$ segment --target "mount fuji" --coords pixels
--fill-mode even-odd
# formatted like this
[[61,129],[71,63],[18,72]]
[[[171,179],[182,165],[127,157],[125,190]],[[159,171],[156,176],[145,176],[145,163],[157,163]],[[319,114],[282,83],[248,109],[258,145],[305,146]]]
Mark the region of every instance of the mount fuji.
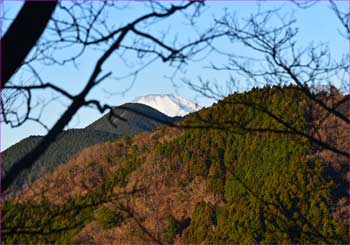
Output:
[[168,94],[160,95],[162,94],[153,94],[149,95],[141,96],[136,98],[131,102],[138,103],[147,105],[171,117],[175,117],[178,116],[182,117],[192,112],[200,110],[202,107],[188,100],[176,95]]

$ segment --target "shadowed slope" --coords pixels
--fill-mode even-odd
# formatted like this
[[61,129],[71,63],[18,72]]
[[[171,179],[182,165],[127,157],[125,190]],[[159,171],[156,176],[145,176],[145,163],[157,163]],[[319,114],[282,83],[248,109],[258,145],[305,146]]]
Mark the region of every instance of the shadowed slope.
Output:
[[[120,135],[131,135],[140,132],[145,131],[149,131],[160,126],[168,123],[172,123],[179,119],[179,117],[170,117],[164,114],[149,106],[143,104],[135,103],[127,103],[123,105],[115,108],[111,114],[111,112],[105,115],[93,123],[86,127],[86,129],[93,129],[112,133],[116,133]],[[115,114],[128,121],[124,121],[114,116],[112,116]]]

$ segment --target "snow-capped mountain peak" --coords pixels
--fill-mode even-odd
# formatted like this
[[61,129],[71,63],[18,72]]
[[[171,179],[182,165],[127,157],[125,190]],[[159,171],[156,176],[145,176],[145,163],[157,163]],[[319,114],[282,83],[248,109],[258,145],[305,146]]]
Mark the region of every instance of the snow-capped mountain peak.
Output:
[[135,103],[139,103],[147,105],[154,108],[163,113],[167,115],[172,117],[177,116],[181,116],[181,117],[192,112],[200,110],[202,107],[190,101],[179,96],[174,95],[170,94],[160,95],[162,94],[150,94],[152,95],[147,95],[135,98],[133,101]]

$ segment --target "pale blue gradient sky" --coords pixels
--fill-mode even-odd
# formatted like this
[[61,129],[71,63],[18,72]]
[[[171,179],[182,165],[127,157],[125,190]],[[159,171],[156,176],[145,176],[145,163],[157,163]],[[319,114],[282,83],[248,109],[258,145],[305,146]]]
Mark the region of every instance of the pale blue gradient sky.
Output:
[[[200,76],[224,84],[229,78],[228,72],[215,72],[205,68],[212,63],[222,65],[225,61],[221,55],[213,54],[201,61],[189,64],[186,68],[186,73],[175,78],[176,88],[170,80],[165,77],[174,71],[165,65],[158,62],[149,67],[139,75],[135,83],[125,94],[117,94],[130,86],[130,79],[117,82],[113,80],[108,80],[92,92],[93,98],[97,98],[115,106],[132,100],[136,97],[148,94],[166,94],[171,93],[176,94],[205,106],[211,105],[214,100],[202,97],[180,82],[181,77],[196,79]],[[334,58],[336,59],[349,51],[349,43],[338,34],[342,27],[329,7],[329,2],[319,2],[311,8],[305,10],[299,9],[292,3],[285,1],[260,2],[260,7],[267,9],[282,7],[281,13],[293,13],[297,21],[296,25],[299,29],[298,40],[300,45],[306,46],[311,42],[318,43],[322,42],[328,44]],[[78,69],[72,65],[62,66],[43,66],[40,70],[41,76],[51,81],[56,81],[61,86],[68,89],[73,93],[78,93],[83,87],[95,63],[101,52],[91,50],[87,52],[78,63]],[[207,28],[210,24],[213,16],[221,17],[224,7],[242,17],[247,16],[256,12],[259,4],[253,1],[207,1],[206,6],[206,12],[198,19],[199,28]],[[3,150],[22,139],[31,135],[41,135],[47,133],[44,128],[34,122],[27,122],[23,126],[13,129],[7,125],[1,124],[1,149]],[[77,114],[69,125],[69,128],[79,128],[84,127],[101,116],[97,109],[83,108]],[[67,99],[51,103],[45,110],[43,120],[49,127],[57,120],[68,104]],[[135,2],[129,4],[128,9],[118,16],[111,14],[110,22],[124,23],[145,11],[143,3]],[[192,37],[191,28],[186,28],[178,18],[173,18],[162,25],[170,25],[172,30],[184,36]],[[5,1],[1,4],[6,17],[10,18],[16,15],[22,2]],[[108,62],[105,70],[112,70],[115,76],[120,76],[127,73],[128,69],[120,68],[119,64]],[[226,46],[237,54],[250,55],[249,51],[238,46]],[[345,1],[337,4],[344,10],[349,9],[349,3]],[[5,20],[2,24],[3,33],[11,22]],[[225,49],[226,42],[218,40],[221,49]],[[135,58],[130,56],[127,60],[135,64]],[[104,91],[117,93],[112,96]],[[243,85],[238,88],[244,90]]]

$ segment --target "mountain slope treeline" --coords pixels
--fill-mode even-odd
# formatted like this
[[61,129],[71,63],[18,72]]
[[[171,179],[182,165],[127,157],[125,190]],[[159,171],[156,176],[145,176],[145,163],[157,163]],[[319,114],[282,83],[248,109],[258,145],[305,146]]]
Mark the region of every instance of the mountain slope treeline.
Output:
[[[302,133],[310,133],[310,125],[323,115],[311,115],[310,107],[317,107],[295,88],[291,86],[256,89],[243,93],[231,95],[211,107],[190,115],[177,123],[178,127],[163,127],[154,131],[96,145],[81,152],[76,157],[58,168],[51,174],[34,182],[30,189],[20,195],[17,199],[4,203],[2,227],[2,237],[6,243],[187,243],[349,243],[347,174],[349,170],[347,159],[308,140]],[[348,147],[344,137],[334,137],[348,132],[347,127],[339,123],[343,130],[332,127],[325,129],[324,125],[334,124],[337,119],[331,116],[319,127],[319,132],[336,147]],[[344,99],[339,95],[336,99]]]

